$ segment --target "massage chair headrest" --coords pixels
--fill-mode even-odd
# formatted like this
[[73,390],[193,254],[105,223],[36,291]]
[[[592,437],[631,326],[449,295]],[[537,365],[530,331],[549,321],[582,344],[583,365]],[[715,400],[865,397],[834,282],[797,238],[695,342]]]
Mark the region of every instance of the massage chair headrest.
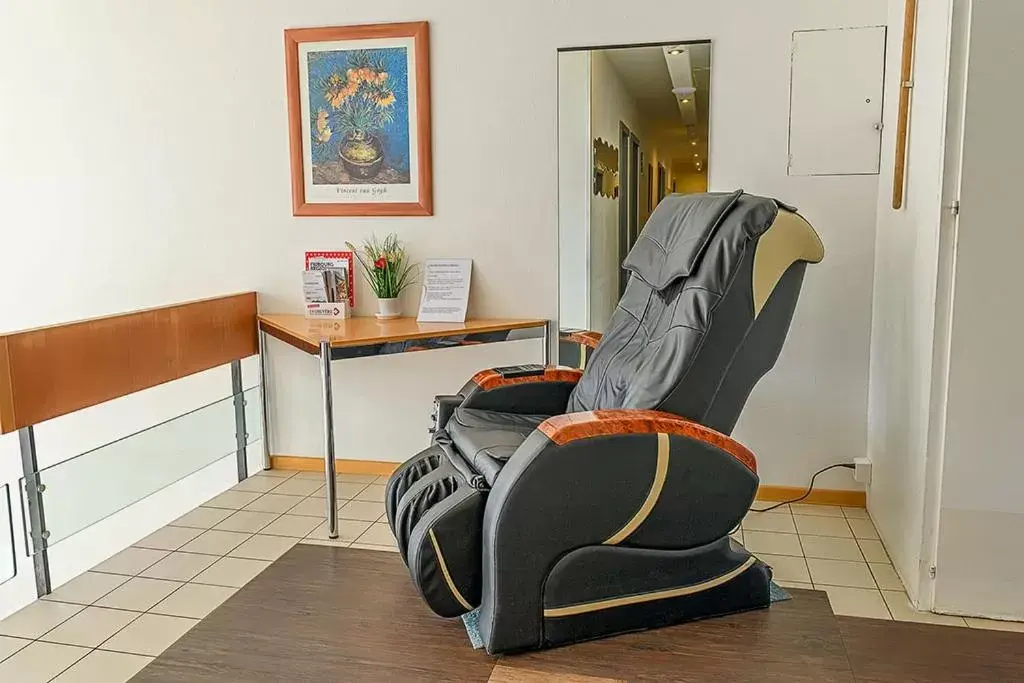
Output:
[[[622,265],[653,289],[660,291],[696,272],[708,245],[725,218],[744,194],[743,189],[728,193],[712,193],[688,195],[669,195],[659,203]],[[786,267],[798,260],[816,263],[822,259],[824,253],[822,243],[810,225],[796,213],[796,209],[773,199],[765,199],[747,195],[749,200],[772,202],[778,207],[773,219],[762,225],[747,226],[753,231],[749,236],[751,240],[760,238],[755,258],[755,290],[760,279],[762,293],[755,292],[755,306],[758,310],[772,290]]]

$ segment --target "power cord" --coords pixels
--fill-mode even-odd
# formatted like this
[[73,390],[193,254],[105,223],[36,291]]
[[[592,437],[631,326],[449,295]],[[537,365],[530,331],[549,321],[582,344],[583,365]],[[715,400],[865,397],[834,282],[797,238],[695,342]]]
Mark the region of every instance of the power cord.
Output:
[[807,498],[812,492],[815,480],[820,474],[836,468],[845,468],[855,470],[856,468],[853,463],[839,463],[823,468],[812,475],[809,486],[804,494],[794,499],[780,502],[765,508],[757,509],[751,507],[750,512],[767,512],[792,503],[796,503]]

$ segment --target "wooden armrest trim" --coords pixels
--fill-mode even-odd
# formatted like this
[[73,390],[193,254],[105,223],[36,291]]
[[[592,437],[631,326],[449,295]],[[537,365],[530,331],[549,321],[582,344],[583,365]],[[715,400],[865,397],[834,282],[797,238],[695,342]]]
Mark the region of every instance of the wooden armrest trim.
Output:
[[708,443],[732,455],[756,474],[756,459],[753,453],[733,439],[712,429],[670,413],[652,410],[621,409],[617,410],[603,410],[564,414],[548,418],[538,428],[554,443],[563,445],[579,439],[619,434],[644,433],[660,433],[685,436]]
[[582,374],[582,370],[564,367],[546,367],[543,374],[531,375],[507,378],[502,376],[493,369],[484,370],[473,376],[472,382],[478,385],[484,391],[507,385],[540,382],[567,382],[574,383],[578,382]]
[[603,335],[599,332],[587,331],[579,331],[573,332],[564,337],[564,340],[574,343],[577,343],[595,350]]

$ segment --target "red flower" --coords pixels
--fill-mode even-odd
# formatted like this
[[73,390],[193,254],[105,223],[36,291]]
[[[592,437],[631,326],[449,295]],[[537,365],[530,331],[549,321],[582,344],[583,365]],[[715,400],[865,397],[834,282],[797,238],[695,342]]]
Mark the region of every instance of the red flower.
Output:
[[382,270],[386,268],[387,262],[383,256],[374,261],[374,266],[378,269],[382,269]]

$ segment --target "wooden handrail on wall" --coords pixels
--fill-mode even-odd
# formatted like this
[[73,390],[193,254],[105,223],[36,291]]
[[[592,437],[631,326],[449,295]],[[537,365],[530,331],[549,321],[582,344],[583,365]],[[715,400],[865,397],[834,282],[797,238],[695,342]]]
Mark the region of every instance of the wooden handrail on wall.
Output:
[[917,0],[905,0],[904,30],[902,48],[900,82],[900,95],[897,125],[892,204],[892,208],[898,210],[903,206],[909,123],[910,96],[913,85],[913,75],[912,71],[914,54],[917,10]]
[[256,292],[248,292],[18,332],[0,334],[0,435],[253,355],[258,353]]

